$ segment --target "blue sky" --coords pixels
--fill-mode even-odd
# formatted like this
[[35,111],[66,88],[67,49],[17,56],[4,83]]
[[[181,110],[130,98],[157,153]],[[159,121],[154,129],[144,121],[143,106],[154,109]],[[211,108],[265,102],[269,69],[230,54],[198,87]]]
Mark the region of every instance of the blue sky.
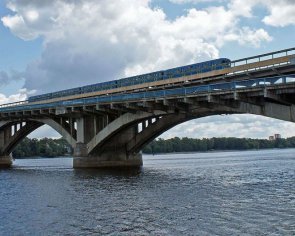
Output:
[[[88,84],[185,64],[221,57],[236,59],[295,46],[295,8],[293,0],[141,0],[120,0],[116,1],[74,0],[69,1],[57,0],[7,0],[0,3],[0,103],[11,102],[24,99],[31,94],[35,94]],[[182,136],[200,137],[223,136],[254,137],[262,138],[279,131],[286,136],[295,135],[294,124],[256,116],[238,115],[223,117],[219,116],[200,119],[183,124],[166,133],[163,137]],[[53,136],[58,135],[47,128],[34,133],[38,136]],[[190,132],[192,127],[199,128],[198,132]],[[258,130],[257,125],[266,127],[267,123],[267,128]],[[218,135],[213,129],[222,130]]]

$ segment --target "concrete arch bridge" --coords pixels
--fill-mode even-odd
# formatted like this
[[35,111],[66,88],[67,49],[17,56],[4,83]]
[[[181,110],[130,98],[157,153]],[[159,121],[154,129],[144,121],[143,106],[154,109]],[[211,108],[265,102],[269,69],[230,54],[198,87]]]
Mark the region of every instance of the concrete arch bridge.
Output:
[[189,81],[181,78],[171,79],[165,84],[161,83],[157,86],[118,92],[111,94],[107,93],[97,96],[93,95],[70,100],[66,99],[61,101],[45,101],[31,103],[27,101],[11,104],[0,105],[0,166],[11,166],[12,162],[10,154],[17,144],[25,137],[33,131],[45,124],[51,127],[63,136],[74,149],[74,159],[73,164],[74,168],[118,167],[142,166],[142,159],[140,151],[145,145],[164,132],[177,125],[186,121],[212,115],[231,114],[255,114],[291,122],[295,122],[295,48],[235,61],[225,74],[219,75],[214,72],[198,74],[196,78],[190,77]]
[[[30,133],[45,124],[51,127],[62,135],[74,149],[74,161],[73,165],[75,168],[127,166],[142,166],[142,158],[140,152],[141,148],[167,130],[183,122],[202,117],[221,114],[255,114],[291,122],[295,122],[295,82],[289,82],[276,83],[282,81],[285,77],[266,78],[246,81],[250,85],[239,89],[236,81],[236,89],[226,89],[230,84],[219,84],[216,88],[212,87],[210,91],[194,93],[187,91],[184,95],[177,91],[178,95],[170,94],[160,97],[146,98],[139,101],[125,100],[102,104],[84,104],[77,106],[69,106],[50,108],[34,109],[23,111],[13,111],[1,112],[0,131],[0,154],[3,160],[7,159],[14,148],[20,141]],[[290,80],[295,81],[295,76],[288,76]]]

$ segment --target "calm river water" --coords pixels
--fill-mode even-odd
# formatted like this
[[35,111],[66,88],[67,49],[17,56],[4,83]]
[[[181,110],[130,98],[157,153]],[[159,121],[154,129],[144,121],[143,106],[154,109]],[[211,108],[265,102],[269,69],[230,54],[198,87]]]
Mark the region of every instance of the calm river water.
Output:
[[186,235],[295,235],[295,149],[279,150],[211,153],[177,154],[144,156],[144,166],[141,171],[127,172],[73,170],[71,158],[17,160],[13,169],[9,170],[0,170],[0,235]]

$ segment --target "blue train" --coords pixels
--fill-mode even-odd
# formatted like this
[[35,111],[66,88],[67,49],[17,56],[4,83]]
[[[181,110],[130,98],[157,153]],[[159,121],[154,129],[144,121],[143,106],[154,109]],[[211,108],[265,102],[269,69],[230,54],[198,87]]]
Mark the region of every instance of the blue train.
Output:
[[193,64],[189,65],[166,70],[159,71],[125,78],[111,81],[103,82],[86,86],[69,89],[59,91],[40,95],[32,96],[28,98],[28,102],[33,102],[74,95],[82,94],[86,93],[106,90],[135,85],[141,84],[174,78],[191,75],[208,72],[214,70],[218,70],[230,67],[231,61],[226,58],[219,58],[221,59],[212,60],[200,63]]

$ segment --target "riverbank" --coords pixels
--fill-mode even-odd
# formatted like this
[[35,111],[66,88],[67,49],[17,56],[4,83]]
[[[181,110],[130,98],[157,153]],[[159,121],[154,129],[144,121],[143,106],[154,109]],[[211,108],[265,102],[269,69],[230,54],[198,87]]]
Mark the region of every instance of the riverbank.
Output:
[[256,149],[238,150],[214,150],[202,151],[184,152],[179,152],[161,153],[153,153],[155,154],[149,153],[144,153],[142,154],[150,156],[155,155],[162,155],[185,154],[194,154],[211,153],[222,153],[239,152],[244,152],[267,151],[273,151],[286,150],[290,150],[294,149],[295,151],[295,148],[270,148],[268,149]]
[[207,138],[199,139],[185,138],[181,138],[175,137],[177,138],[165,139],[167,140],[162,139],[154,140],[143,149],[143,153],[150,154],[175,153],[203,152],[212,151],[232,151],[257,150],[276,149],[291,148],[295,148],[295,137],[292,137],[284,139],[269,140],[263,139],[237,138],[229,137],[231,138],[215,138],[205,139]]

